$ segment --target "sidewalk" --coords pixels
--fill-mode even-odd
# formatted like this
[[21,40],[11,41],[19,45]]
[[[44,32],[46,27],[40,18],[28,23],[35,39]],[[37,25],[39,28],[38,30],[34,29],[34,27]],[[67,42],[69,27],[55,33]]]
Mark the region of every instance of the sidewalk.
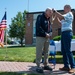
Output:
[[[0,61],[0,72],[18,72],[22,73],[20,72],[29,73],[36,73],[35,68],[36,70],[36,64],[35,63],[27,62],[10,62],[4,61]],[[55,69],[54,68],[52,72],[50,71],[44,71],[44,75],[75,75],[75,74],[69,74],[68,72],[62,71],[59,70],[59,67],[63,67],[63,64],[56,64]],[[52,63],[50,66],[53,67]],[[39,74],[38,73],[38,75],[39,75]]]

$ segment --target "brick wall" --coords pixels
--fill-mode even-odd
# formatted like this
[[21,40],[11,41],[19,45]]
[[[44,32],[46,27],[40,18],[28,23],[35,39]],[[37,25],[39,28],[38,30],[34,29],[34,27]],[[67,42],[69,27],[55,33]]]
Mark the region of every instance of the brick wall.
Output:
[[[29,13],[31,14],[27,14],[26,24],[26,28],[25,41],[26,45],[33,44],[33,14],[36,14],[34,13]],[[58,35],[58,29],[62,27],[60,25],[57,21],[57,19],[55,19],[54,23],[53,21],[52,29],[53,31],[52,38]],[[75,21],[74,19],[73,26],[73,32],[75,36]],[[59,11],[59,12],[63,14],[63,11]],[[30,25],[27,24],[31,23],[30,24]],[[73,12],[75,15],[74,11]],[[61,33],[61,32],[60,31],[60,33]]]
[[73,25],[73,35],[75,35],[75,11],[73,11],[74,18]]
[[25,39],[25,43],[28,44],[32,44],[33,37],[32,33],[33,35],[33,14],[29,15],[28,13],[26,20],[26,30]]

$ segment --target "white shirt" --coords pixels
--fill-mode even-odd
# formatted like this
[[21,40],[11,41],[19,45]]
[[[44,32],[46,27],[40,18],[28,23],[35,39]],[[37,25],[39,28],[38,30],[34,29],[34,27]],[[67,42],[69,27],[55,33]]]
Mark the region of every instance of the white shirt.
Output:
[[63,15],[64,17],[63,21],[62,19],[61,22],[62,26],[61,29],[62,33],[63,31],[72,30],[72,28],[73,16],[72,12],[69,12]]

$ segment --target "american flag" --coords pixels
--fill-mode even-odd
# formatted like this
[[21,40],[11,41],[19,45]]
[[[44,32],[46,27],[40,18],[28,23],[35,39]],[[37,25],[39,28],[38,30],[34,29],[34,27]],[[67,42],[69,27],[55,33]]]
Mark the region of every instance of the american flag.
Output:
[[5,29],[7,27],[6,22],[6,11],[1,21],[0,26],[1,29]]
[[0,23],[0,43],[1,47],[3,47],[4,41],[4,28],[5,30],[7,26],[6,21],[6,11]]

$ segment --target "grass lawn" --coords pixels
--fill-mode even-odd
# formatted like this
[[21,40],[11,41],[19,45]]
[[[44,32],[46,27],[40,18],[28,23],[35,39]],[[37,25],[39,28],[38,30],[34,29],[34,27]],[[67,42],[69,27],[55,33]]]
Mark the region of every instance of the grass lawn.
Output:
[[42,75],[40,74],[32,74],[22,73],[10,72],[0,72],[0,75]]
[[12,48],[7,48],[7,51],[6,48],[0,48],[0,62],[1,60],[4,61],[2,60],[13,61],[22,61],[29,62],[33,62],[35,58],[35,47],[10,47]]
[[[36,58],[36,48],[34,47],[10,47],[12,48],[7,48],[7,52],[6,53],[6,48],[0,48],[0,61],[5,61],[3,60],[10,61],[17,61],[21,62],[19,61],[26,62],[34,62]],[[56,58],[56,62],[58,63],[62,63],[62,56],[57,53]],[[7,58],[6,56],[7,54]],[[75,57],[75,56],[74,55],[74,57]]]

